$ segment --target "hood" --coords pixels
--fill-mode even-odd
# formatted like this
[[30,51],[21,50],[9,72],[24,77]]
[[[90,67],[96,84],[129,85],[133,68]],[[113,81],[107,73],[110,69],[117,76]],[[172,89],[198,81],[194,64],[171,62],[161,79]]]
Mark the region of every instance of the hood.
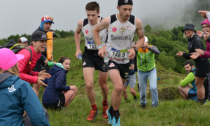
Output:
[[6,72],[2,74],[0,74],[0,84],[2,84],[5,80],[11,76],[13,75],[7,72]]
[[65,71],[65,73],[69,72],[65,70],[59,66],[55,64],[49,71],[50,74],[53,75],[58,72],[61,71]]
[[3,88],[5,88],[6,86],[6,88],[14,84],[15,82],[18,78],[18,77],[11,74],[7,72],[6,73],[0,74],[0,89]]

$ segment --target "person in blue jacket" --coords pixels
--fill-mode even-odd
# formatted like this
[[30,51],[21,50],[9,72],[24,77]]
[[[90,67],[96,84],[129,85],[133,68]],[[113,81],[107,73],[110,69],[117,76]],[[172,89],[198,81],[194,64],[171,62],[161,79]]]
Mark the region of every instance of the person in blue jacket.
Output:
[[23,117],[24,111],[27,111],[26,112],[31,119],[31,122],[33,126],[48,126],[50,125],[48,120],[45,115],[44,112],[43,108],[38,98],[28,82],[21,80],[18,76],[18,70],[17,61],[21,60],[24,56],[20,54],[16,54],[9,49],[3,48],[1,49],[0,50],[0,98],[1,96],[0,103],[0,125],[3,126],[24,126]]
[[44,107],[48,109],[48,108],[55,109],[55,110],[65,106],[66,108],[69,104],[69,103],[73,100],[77,93],[77,87],[73,85],[74,86],[66,86],[66,74],[67,74],[70,67],[70,59],[66,57],[61,57],[59,61],[59,63],[55,63],[55,64],[49,71],[50,75],[51,73],[51,78],[45,79],[44,82],[45,83],[48,85],[45,90],[42,99]]

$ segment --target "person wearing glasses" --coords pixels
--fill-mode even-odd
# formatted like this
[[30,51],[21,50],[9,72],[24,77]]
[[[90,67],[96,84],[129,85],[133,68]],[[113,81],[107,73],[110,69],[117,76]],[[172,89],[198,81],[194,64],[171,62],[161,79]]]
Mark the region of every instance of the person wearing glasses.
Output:
[[[204,46],[199,36],[197,35],[195,30],[194,29],[194,25],[192,24],[186,24],[183,30],[182,31],[185,37],[186,36],[188,39],[188,47],[189,53],[181,52],[183,51],[178,51],[177,56],[182,57],[183,57],[186,59],[194,59],[195,64],[196,68],[195,75],[195,81],[197,89],[197,93],[198,103],[200,103],[202,106],[205,102],[205,90],[203,85],[206,75],[209,71],[208,66],[209,66],[209,62],[207,58],[203,58],[200,54],[198,56],[198,52],[203,52],[204,48]],[[195,56],[196,54],[196,58]]]
[[[38,60],[36,65],[33,70],[39,72],[45,70],[47,72],[49,71],[49,67],[53,66],[54,64],[55,63],[48,60],[50,59],[47,59],[47,49],[49,49],[49,48],[47,45],[44,52],[42,52],[42,54],[39,60]],[[51,25],[54,24],[53,19],[53,17],[48,16],[44,16],[41,18],[41,22],[40,26],[33,32],[40,31],[45,32],[47,36],[47,38],[51,38],[52,40],[53,36],[52,35],[54,34],[49,34],[54,31],[51,29]],[[39,90],[40,86],[38,85],[34,85],[33,87],[35,91],[39,94]],[[50,41],[52,41],[51,39]]]

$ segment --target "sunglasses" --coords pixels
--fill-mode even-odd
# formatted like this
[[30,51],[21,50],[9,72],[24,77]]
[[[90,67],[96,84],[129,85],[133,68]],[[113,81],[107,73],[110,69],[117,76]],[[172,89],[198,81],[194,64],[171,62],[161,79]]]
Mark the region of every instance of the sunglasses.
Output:
[[200,28],[209,28],[209,26],[203,26]]

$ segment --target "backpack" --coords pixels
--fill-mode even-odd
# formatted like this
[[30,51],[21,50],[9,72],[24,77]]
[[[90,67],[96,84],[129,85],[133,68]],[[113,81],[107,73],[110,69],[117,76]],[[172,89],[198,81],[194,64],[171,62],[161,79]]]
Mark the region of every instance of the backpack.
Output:
[[0,50],[2,48],[7,48],[11,50],[16,54],[21,50],[23,49],[27,49],[30,53],[31,55],[28,66],[29,66],[30,63],[31,65],[32,56],[32,52],[31,48],[27,47],[24,46],[20,44],[15,42],[14,40],[10,40],[9,42],[4,45],[0,46]]

